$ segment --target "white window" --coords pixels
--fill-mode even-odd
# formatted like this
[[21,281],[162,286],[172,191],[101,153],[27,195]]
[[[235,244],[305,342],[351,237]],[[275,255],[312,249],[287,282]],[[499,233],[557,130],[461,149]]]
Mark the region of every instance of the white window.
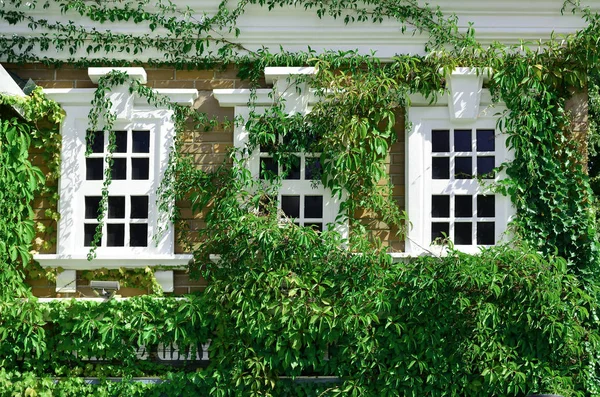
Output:
[[[88,115],[95,89],[46,89],[45,93],[60,104],[67,114],[61,126],[62,141],[59,210],[61,218],[58,224],[57,255],[37,255],[36,259],[44,266],[59,266],[65,269],[81,269],[131,267],[141,267],[157,265],[184,265],[190,259],[190,255],[174,255],[174,233],[172,225],[168,225],[157,207],[157,190],[166,168],[175,133],[173,111],[167,108],[158,108],[130,93],[127,85],[113,88],[109,95],[117,118],[113,127],[115,142],[112,171],[112,181],[108,189],[108,202],[95,260],[87,260],[98,224],[97,220],[103,185],[106,178],[109,133],[88,130]],[[197,96],[197,91],[192,89],[156,89],[157,93],[167,96],[172,102],[190,105]],[[122,68],[133,79],[138,79],[145,84],[145,71],[141,68]],[[90,68],[90,78],[96,82],[99,77],[109,72],[110,68]],[[86,157],[86,138],[89,134],[91,141],[91,153]],[[159,229],[166,227],[165,231],[159,234]]]
[[440,251],[435,245],[447,238],[461,251],[475,253],[482,247],[495,245],[502,240],[510,217],[513,212],[509,198],[493,192],[490,186],[502,177],[493,171],[509,158],[505,145],[506,136],[496,128],[498,119],[505,109],[501,106],[491,107],[489,91],[482,89],[483,74],[470,69],[457,69],[448,79],[449,96],[430,106],[416,98],[408,112],[408,116],[411,128],[407,140],[407,200],[408,216],[412,226],[409,230],[407,242],[408,252],[414,254],[430,251]]
[[[283,173],[281,167],[269,154],[267,148],[256,148],[247,159],[247,165],[255,179],[265,179],[265,172],[282,175],[281,187],[277,194],[277,206],[286,217],[296,224],[313,227],[317,230],[323,230],[330,224],[334,224],[340,210],[340,200],[332,196],[331,192],[313,179],[320,167],[318,153],[293,153],[291,169]],[[294,75],[315,73],[313,68],[277,68],[266,68],[265,73],[267,82],[273,82],[275,94],[278,98],[283,99],[286,112],[290,114],[297,113],[305,114],[309,111],[312,98],[305,84],[298,84],[293,80]],[[220,89],[212,91],[223,107],[235,107],[235,116],[247,120],[250,114],[249,102],[250,98],[250,89]],[[260,114],[273,104],[272,89],[261,89],[256,92],[254,112]],[[239,148],[246,148],[248,141],[248,133],[243,122],[234,128],[234,145]],[[348,235],[347,225],[338,223],[335,229],[344,236]],[[282,136],[278,139],[286,139]]]

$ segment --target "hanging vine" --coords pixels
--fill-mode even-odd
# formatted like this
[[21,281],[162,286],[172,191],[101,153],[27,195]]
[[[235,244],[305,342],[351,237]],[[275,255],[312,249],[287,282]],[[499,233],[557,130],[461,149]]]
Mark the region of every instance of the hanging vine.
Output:
[[[0,18],[11,24],[26,24],[35,35],[0,37],[0,52],[11,62],[41,62],[58,66],[65,62],[79,66],[125,64],[119,53],[140,55],[157,51],[159,57],[147,61],[152,65],[167,64],[178,69],[218,67],[234,64],[255,89],[265,66],[311,65],[319,72],[307,81],[321,99],[308,115],[287,115],[281,102],[263,114],[255,113],[243,121],[251,136],[245,154],[262,145],[286,168],[297,152],[320,153],[321,182],[337,196],[349,195],[342,209],[350,215],[360,207],[375,211],[386,223],[402,229],[407,220],[394,201],[385,160],[412,94],[420,94],[433,100],[445,90],[444,73],[457,66],[490,67],[494,72],[488,84],[494,98],[510,109],[500,123],[515,160],[502,166],[508,176],[495,188],[510,196],[517,211],[513,247],[500,246],[472,257],[451,251],[446,258],[420,258],[402,265],[392,263],[384,249],[371,243],[356,222],[348,248],[333,229],[321,232],[281,222],[272,200],[278,178],[267,184],[252,179],[240,156],[245,151],[232,151],[223,163],[209,170],[200,169],[182,152],[183,142],[177,140],[159,191],[161,209],[176,221],[177,213],[170,212],[174,200],[190,200],[195,213],[203,212],[206,225],[197,240],[185,243],[195,255],[189,270],[211,282],[202,296],[181,301],[142,299],[102,306],[75,302],[45,307],[29,302],[25,308],[10,298],[0,300],[0,340],[1,366],[0,391],[14,387],[82,393],[88,386],[72,381],[57,384],[30,375],[68,376],[118,374],[129,376],[159,373],[177,387],[191,384],[214,395],[328,395],[451,395],[519,395],[546,391],[576,396],[598,395],[600,341],[597,317],[598,240],[594,215],[595,198],[586,173],[581,143],[573,138],[567,103],[573,92],[589,86],[592,93],[591,115],[595,123],[599,55],[600,17],[573,0],[565,2],[563,10],[582,13],[588,27],[561,41],[552,38],[541,48],[478,45],[473,29],[459,31],[456,18],[414,1],[331,1],[251,0],[220,3],[216,14],[197,18],[195,12],[164,1],[151,10],[149,1],[92,3],[79,0],[27,2],[7,0],[0,9]],[[412,30],[429,35],[428,56],[399,55],[384,65],[376,57],[352,52],[288,52],[251,51],[235,42],[242,33],[235,23],[251,4],[271,8],[295,6],[314,12],[319,18],[336,17],[347,23],[397,21],[403,34]],[[97,228],[90,260],[95,255],[106,210],[115,141],[109,92],[113,87],[129,83],[131,92],[173,112],[179,138],[191,123],[210,129],[217,123],[204,114],[173,104],[119,72],[112,72],[100,80],[89,117],[88,152],[96,130],[108,135],[109,145]],[[162,366],[141,364],[134,347],[171,343],[189,347],[211,338],[211,363],[205,372],[185,369],[175,376]],[[2,123],[11,150],[3,152],[10,164],[21,164],[30,171],[20,175],[7,166],[0,180],[24,183],[28,202],[38,190],[43,178],[25,160],[29,136],[37,134],[15,120]],[[32,233],[27,203],[2,224],[7,235],[0,253],[7,263],[29,260],[27,245]],[[63,12],[73,12],[97,27],[40,19],[26,9],[59,5]],[[283,377],[316,374],[336,376],[338,382],[325,387],[281,386]],[[133,23],[148,30],[140,35],[96,29],[106,23]],[[94,390],[107,394],[148,392],[144,387],[104,385]],[[50,357],[50,350],[100,356],[106,362],[92,365],[77,356]],[[42,105],[59,122],[57,105],[42,100]],[[47,55],[59,51],[72,55],[65,61]],[[61,142],[56,134],[45,141]]]

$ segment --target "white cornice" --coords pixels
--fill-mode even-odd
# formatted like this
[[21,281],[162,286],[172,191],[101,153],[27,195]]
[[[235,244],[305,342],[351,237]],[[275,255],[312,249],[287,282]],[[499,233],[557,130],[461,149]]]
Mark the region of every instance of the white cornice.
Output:
[[98,84],[99,80],[106,75],[112,71],[117,71],[126,73],[132,80],[135,80],[142,84],[147,84],[147,76],[146,72],[143,67],[89,67],[88,70],[88,75],[90,79],[94,84]]
[[[57,102],[62,106],[90,106],[95,94],[96,88],[57,88],[55,89],[44,89],[44,93],[51,99]],[[156,93],[168,97],[170,102],[182,105],[192,106],[194,101],[198,96],[198,91],[195,89],[153,89]],[[134,103],[136,105],[142,105],[147,103],[146,98],[136,97]]]
[[[366,55],[375,50],[378,57],[388,59],[397,54],[424,54],[424,45],[428,37],[409,30],[403,34],[397,21],[385,20],[381,23],[355,23],[344,25],[343,18],[337,19],[327,16],[319,20],[314,10],[305,10],[300,7],[276,7],[270,11],[258,5],[249,5],[235,26],[241,31],[239,38],[226,31],[217,33],[220,37],[239,43],[253,52],[265,47],[276,53],[281,48],[288,51],[306,51],[309,46],[317,52],[355,50]],[[513,0],[496,1],[468,0],[457,2],[453,0],[433,0],[427,2],[434,6],[440,6],[445,15],[457,14],[459,29],[464,32],[472,21],[478,39],[484,46],[496,41],[506,44],[518,44],[522,41],[548,40],[553,32],[559,35],[572,33],[585,26],[586,22],[579,16],[567,12],[561,16],[562,0],[532,0],[528,2]],[[38,8],[26,10],[31,16],[64,23],[74,20],[79,24],[92,23],[72,11],[62,14],[59,7],[53,4],[48,9]],[[214,15],[221,0],[174,0],[175,4],[184,9],[189,6],[194,10],[193,15],[196,19],[202,19],[205,15]],[[141,36],[148,32],[147,24],[120,23],[94,24],[98,31],[110,30],[112,34],[124,33]],[[40,29],[32,32],[25,23],[10,25],[5,23],[0,26],[0,34],[9,39],[13,34],[31,36],[47,33]],[[43,54],[58,59],[81,58],[100,59],[108,55],[103,53],[87,54],[83,51],[73,54],[63,50],[51,50]],[[107,56],[127,60],[163,59],[163,54],[149,50],[141,54],[114,53]],[[600,11],[600,2],[583,0],[584,5],[592,6],[592,11]],[[157,30],[151,35],[164,36],[166,32]],[[5,2],[0,9],[10,9],[11,5]]]
[[[231,107],[248,105],[251,99],[252,90],[248,89],[213,89],[213,97],[218,100],[221,107]],[[273,105],[274,101],[272,97],[273,91],[270,89],[257,89],[254,93],[253,103],[258,106],[268,106]]]

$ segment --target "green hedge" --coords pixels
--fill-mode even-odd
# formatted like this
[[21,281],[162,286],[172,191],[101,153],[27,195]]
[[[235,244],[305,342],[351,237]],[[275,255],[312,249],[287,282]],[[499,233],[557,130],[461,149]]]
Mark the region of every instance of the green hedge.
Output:
[[[58,395],[205,395],[358,395],[363,396],[422,395],[524,395],[535,392],[551,392],[573,397],[597,394],[596,353],[599,347],[595,291],[588,285],[584,291],[578,279],[567,271],[564,259],[543,260],[538,254],[499,247],[476,256],[455,253],[445,258],[423,257],[404,263],[393,263],[382,253],[352,255],[342,250],[312,250],[312,256],[301,250],[311,248],[309,244],[294,248],[288,253],[311,259],[292,261],[283,248],[280,260],[233,274],[223,262],[218,269],[230,277],[226,282],[213,268],[213,281],[204,294],[183,299],[142,297],[104,302],[76,301],[44,303],[0,302],[0,395],[33,395],[30,391]],[[175,342],[181,346],[192,346],[212,340],[208,368],[176,368],[136,359],[136,346]],[[171,382],[155,385],[105,382],[96,386],[85,384],[80,376],[162,376]],[[310,384],[289,382],[280,376],[325,375],[341,377],[340,384]],[[92,363],[80,357],[92,355],[107,361]],[[64,379],[56,384],[47,377]]]

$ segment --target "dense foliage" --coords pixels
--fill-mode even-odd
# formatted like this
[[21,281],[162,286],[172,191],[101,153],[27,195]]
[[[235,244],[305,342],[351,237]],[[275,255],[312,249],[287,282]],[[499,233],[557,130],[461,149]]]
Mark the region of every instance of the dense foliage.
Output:
[[[569,273],[564,259],[543,257],[523,249],[496,248],[474,257],[456,253],[444,258],[425,257],[408,263],[394,263],[382,252],[354,256],[308,229],[288,226],[273,234],[273,220],[260,219],[261,229],[255,231],[256,221],[251,215],[245,222],[237,222],[229,237],[235,237],[237,253],[252,252],[264,259],[258,263],[246,255],[230,253],[222,257],[221,265],[205,263],[212,275],[210,287],[202,295],[181,300],[140,297],[122,301],[94,302],[71,301],[37,305],[38,323],[44,331],[34,343],[23,345],[23,333],[1,334],[0,350],[4,372],[0,373],[0,390],[25,391],[28,386],[39,392],[52,389],[55,393],[109,395],[116,391],[138,395],[149,392],[150,385],[110,384],[92,388],[73,376],[164,376],[171,384],[154,386],[155,392],[185,390],[182,395],[206,394],[221,395],[301,395],[304,388],[318,389],[320,385],[295,384],[280,377],[316,374],[340,376],[340,381],[319,389],[331,395],[383,396],[404,395],[521,395],[544,390],[570,396],[585,396],[595,392],[598,382],[593,354],[599,349],[598,333],[588,326],[597,304],[574,275]],[[174,375],[170,367],[136,358],[138,348],[172,343],[194,349],[211,339],[209,368],[197,371],[183,367]],[[30,376],[26,372],[63,379],[57,384]],[[89,361],[85,357],[95,357],[104,361]],[[314,389],[306,395],[318,395]]]
[[[0,394],[135,395],[187,394],[240,395],[517,395],[548,391],[569,396],[597,395],[599,338],[597,312],[598,256],[593,193],[587,177],[582,142],[573,138],[567,100],[590,83],[592,120],[600,114],[597,98],[600,18],[574,1],[565,2],[565,10],[583,13],[588,27],[562,41],[551,40],[535,52],[526,46],[507,48],[497,43],[485,49],[476,42],[473,29],[460,33],[454,18],[413,1],[240,1],[234,6],[223,0],[216,14],[196,20],[192,11],[161,2],[149,12],[148,2],[6,1],[0,9],[0,18],[9,23],[48,30],[48,34],[0,37],[0,51],[9,61],[63,64],[51,54],[66,51],[74,57],[66,62],[81,66],[123,64],[119,52],[141,54],[157,50],[162,56],[148,62],[184,68],[202,68],[235,64],[253,88],[258,86],[265,65],[315,65],[319,73],[307,82],[321,98],[310,114],[289,116],[280,101],[264,114],[254,113],[244,122],[250,133],[250,146],[233,153],[222,166],[202,171],[179,150],[173,152],[160,192],[163,209],[175,199],[191,200],[195,213],[203,212],[207,224],[193,246],[195,260],[189,271],[210,281],[204,294],[179,300],[146,296],[125,301],[36,303],[22,283],[34,232],[30,203],[36,194],[50,194],[40,170],[32,166],[27,153],[34,147],[48,147],[51,180],[56,177],[60,137],[55,130],[61,111],[38,91],[22,101],[2,97],[2,104],[19,104],[24,116],[2,114],[0,144],[0,267]],[[281,223],[271,198],[279,179],[265,185],[251,179],[239,158],[261,144],[286,165],[298,150],[321,154],[321,182],[345,200],[345,215],[365,207],[402,232],[407,220],[394,201],[384,162],[412,93],[432,98],[443,93],[445,73],[457,66],[489,67],[494,71],[488,84],[496,100],[503,102],[509,110],[500,123],[515,160],[503,166],[508,177],[495,188],[511,197],[519,215],[513,224],[517,242],[470,256],[451,251],[445,258],[424,257],[396,264],[355,225],[349,242],[331,230],[319,234],[311,229]],[[252,3],[270,8],[298,4],[322,17],[342,18],[345,22],[395,20],[405,30],[413,27],[430,35],[428,56],[399,55],[388,63],[354,53],[269,53],[266,49],[254,52],[212,33],[231,31],[240,36],[236,21]],[[100,81],[89,117],[91,130],[111,130],[113,119],[107,94],[116,84],[130,84],[132,93],[173,110],[179,137],[193,122],[209,129],[215,124],[208,116],[167,103],[149,88],[127,80],[123,73],[113,72]],[[178,371],[136,356],[141,345],[152,352],[160,342],[194,350],[211,340],[209,368],[196,370],[190,362]],[[79,15],[89,24],[52,23],[28,14],[27,8],[56,6]],[[80,376],[158,376],[170,382],[156,385],[102,381],[99,386],[87,385]],[[140,36],[92,28],[107,23],[134,23],[148,29]],[[322,384],[307,384],[286,380],[303,375],[332,375],[340,380]],[[590,171],[596,176],[596,136],[592,134]],[[111,171],[107,168],[101,208],[105,208]]]

